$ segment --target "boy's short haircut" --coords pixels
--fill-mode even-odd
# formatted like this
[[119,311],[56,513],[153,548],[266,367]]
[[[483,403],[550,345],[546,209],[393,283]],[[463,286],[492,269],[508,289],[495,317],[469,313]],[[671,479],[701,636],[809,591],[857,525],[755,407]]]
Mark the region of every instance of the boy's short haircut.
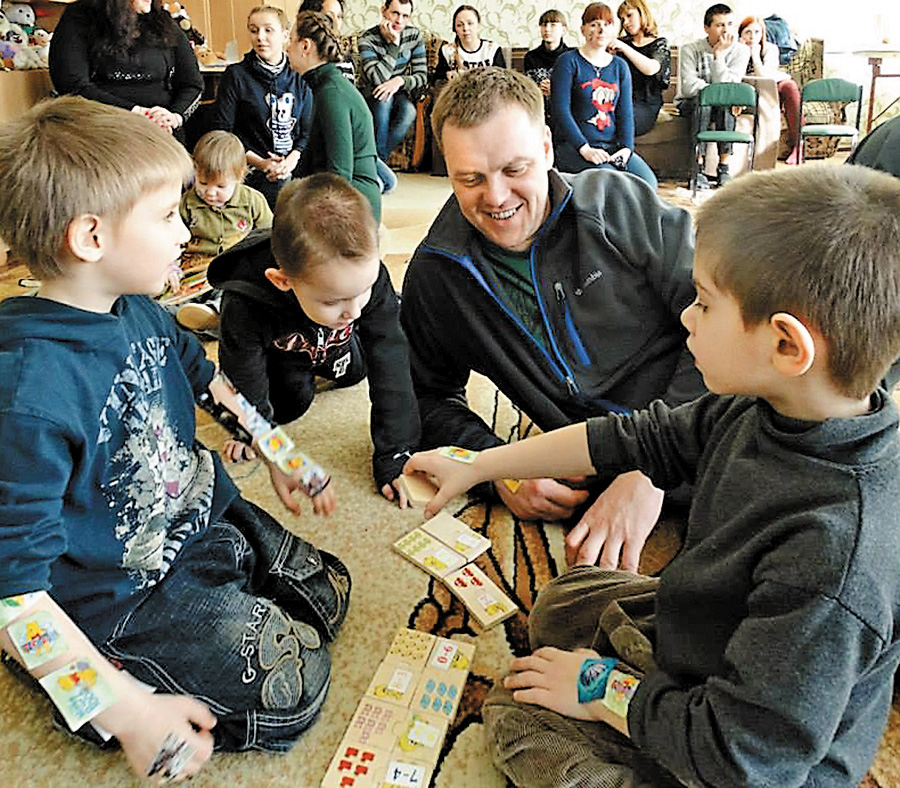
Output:
[[729,15],[733,13],[732,9],[727,5],[722,3],[718,3],[708,7],[704,15],[704,27],[708,27],[712,24],[714,16],[721,15]]
[[176,180],[186,184],[194,170],[190,157],[172,135],[138,114],[73,95],[41,102],[23,114],[0,125],[0,236],[10,248],[10,260],[26,264],[37,278],[51,280],[64,274],[57,260],[71,222],[78,216],[91,213],[117,223],[148,193]]
[[550,23],[559,23],[566,27],[567,27],[567,22],[563,13],[556,9],[549,9],[542,13],[539,19],[539,26]]
[[290,26],[289,18],[283,9],[272,5],[258,5],[251,9],[246,20],[248,25],[251,18],[254,14],[261,13],[269,13],[276,16],[283,30],[289,30]]
[[193,151],[194,164],[198,173],[210,178],[225,176],[238,181],[243,181],[247,169],[246,160],[246,153],[243,144],[237,136],[224,130],[214,130],[203,135],[197,142]]
[[278,195],[271,234],[271,248],[278,267],[289,277],[301,279],[310,267],[325,264],[337,257],[351,261],[366,262],[378,254],[378,231],[370,205],[364,196],[344,179],[333,173],[322,172],[289,182]]
[[[644,0],[625,0],[618,6],[617,13],[618,18],[623,21],[626,13],[630,10],[637,10],[641,18],[641,30],[645,35],[654,37],[658,35],[658,25],[651,11]],[[620,34],[624,34],[624,29],[623,27]]]
[[697,212],[697,250],[702,251],[716,287],[736,298],[746,327],[760,324],[778,311],[788,312],[822,334],[828,346],[828,369],[833,382],[843,394],[858,400],[871,393],[900,354],[900,179],[861,167],[810,164],[795,168],[753,174],[739,179],[704,203]]
[[491,66],[483,68],[466,70],[449,82],[441,92],[433,109],[431,123],[434,137],[441,149],[443,126],[449,124],[461,128],[471,128],[485,122],[500,109],[509,105],[519,105],[524,109],[536,126],[543,127],[545,122],[542,92],[535,82],[523,74],[509,69]]

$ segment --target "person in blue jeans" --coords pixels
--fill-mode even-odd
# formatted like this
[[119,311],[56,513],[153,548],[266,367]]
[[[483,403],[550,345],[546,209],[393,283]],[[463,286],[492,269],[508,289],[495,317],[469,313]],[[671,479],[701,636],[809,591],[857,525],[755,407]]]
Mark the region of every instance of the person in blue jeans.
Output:
[[608,47],[616,41],[615,17],[610,7],[599,1],[588,5],[582,15],[582,33],[585,40],[583,46],[559,56],[551,76],[551,118],[557,167],[563,172],[576,173],[591,168],[615,168],[629,172],[657,188],[657,179],[652,170],[634,150],[634,117],[631,72],[625,60],[610,53]]
[[385,163],[392,151],[400,144],[416,117],[415,93],[427,86],[427,65],[424,41],[420,30],[408,24],[414,7],[412,0],[387,0],[382,10],[382,22],[363,33],[358,40],[362,75],[362,90],[373,116],[378,157],[376,164],[384,192],[390,192],[396,185],[396,177]]
[[[242,499],[216,454],[196,442],[195,404],[207,409],[236,432],[259,436],[271,455],[276,437],[207,358],[201,344],[148,297],[160,292],[190,234],[178,215],[182,189],[192,170],[190,157],[174,137],[137,114],[76,96],[43,103],[0,128],[0,236],[43,284],[35,297],[8,298],[0,306],[0,430],[11,457],[0,466],[0,648],[21,665],[23,678],[40,679],[71,729],[87,740],[115,739],[136,775],[180,780],[197,774],[214,749],[285,751],[315,719],[330,685],[329,645],[345,617],[351,580],[343,563],[287,530],[262,509]],[[272,484],[286,508],[299,513],[295,490],[306,492],[316,513],[329,514],[336,502],[326,474],[311,461],[298,471],[268,463]],[[32,622],[43,622],[42,662],[29,659],[27,633]]]

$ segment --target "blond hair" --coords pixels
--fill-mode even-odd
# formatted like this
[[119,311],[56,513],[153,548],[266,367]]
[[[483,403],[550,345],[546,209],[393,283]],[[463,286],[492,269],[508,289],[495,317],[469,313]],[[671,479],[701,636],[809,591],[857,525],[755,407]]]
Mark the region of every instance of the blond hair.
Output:
[[219,176],[226,176],[238,181],[243,181],[247,169],[245,148],[239,138],[235,135],[229,132],[221,130],[214,130],[203,135],[197,142],[194,148],[193,157],[196,169],[199,174],[212,178]]
[[441,149],[443,127],[447,124],[461,128],[469,128],[480,125],[493,116],[495,112],[509,105],[517,105],[522,107],[536,126],[540,128],[544,126],[544,112],[543,97],[540,89],[535,82],[519,72],[499,67],[466,70],[449,82],[440,94],[433,109],[431,122],[434,137]]
[[822,334],[827,345],[828,371],[833,382],[844,395],[858,399],[871,393],[900,354],[900,179],[862,167],[821,164],[748,175],[735,181],[701,206],[697,214],[697,248],[703,250],[714,285],[737,300],[745,326],[756,326],[781,310],[791,314]]
[[283,9],[272,5],[256,5],[249,13],[247,19],[247,25],[249,26],[252,16],[259,13],[268,13],[274,15],[278,20],[280,25],[283,30],[289,30],[290,24],[289,18]]
[[11,259],[26,263],[37,278],[52,279],[62,275],[57,256],[64,243],[70,222],[80,215],[95,214],[116,222],[129,213],[143,195],[175,180],[185,183],[194,171],[189,156],[173,136],[140,115],[75,96],[43,101],[19,117],[0,124],[0,235],[9,247]]
[[311,266],[325,264],[337,258],[354,262],[367,262],[378,253],[377,228],[370,205],[363,195],[341,177],[333,173],[324,172],[291,181],[278,194],[271,236],[272,253],[280,269],[289,277],[301,279]]

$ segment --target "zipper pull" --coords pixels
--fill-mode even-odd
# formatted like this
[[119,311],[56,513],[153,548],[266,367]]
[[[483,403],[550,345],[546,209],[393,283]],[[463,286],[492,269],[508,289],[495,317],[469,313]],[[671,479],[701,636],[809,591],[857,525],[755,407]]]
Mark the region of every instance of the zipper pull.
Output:
[[566,381],[567,387],[570,395],[575,396],[579,393],[576,385],[571,375],[567,375],[565,379]]
[[566,300],[566,296],[561,282],[555,282],[553,286],[557,301],[562,304]]

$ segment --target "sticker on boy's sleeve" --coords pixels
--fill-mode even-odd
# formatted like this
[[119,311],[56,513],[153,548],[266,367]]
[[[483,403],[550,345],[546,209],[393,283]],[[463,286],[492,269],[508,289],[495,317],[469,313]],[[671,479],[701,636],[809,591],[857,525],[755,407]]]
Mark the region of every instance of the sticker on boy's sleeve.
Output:
[[629,704],[640,682],[636,676],[615,669],[610,672],[606,693],[603,698],[603,704],[616,714],[622,717],[627,717]]
[[580,669],[578,683],[578,700],[581,705],[596,700],[603,699],[606,692],[608,679],[618,661],[616,658],[589,658],[584,661]]
[[91,719],[115,703],[116,697],[112,689],[87,658],[79,658],[42,678],[39,682],[59,709],[71,730],[75,731]]
[[438,450],[439,455],[443,456],[455,461],[469,464],[473,463],[480,452],[454,446],[446,446]]
[[45,592],[39,591],[15,595],[0,599],[0,628],[4,628],[11,622],[20,616],[34,605],[40,595]]
[[32,614],[25,615],[10,626],[9,634],[21,657],[26,668],[31,670],[66,653],[67,645],[56,629],[56,624],[52,613],[45,610],[39,610]]

